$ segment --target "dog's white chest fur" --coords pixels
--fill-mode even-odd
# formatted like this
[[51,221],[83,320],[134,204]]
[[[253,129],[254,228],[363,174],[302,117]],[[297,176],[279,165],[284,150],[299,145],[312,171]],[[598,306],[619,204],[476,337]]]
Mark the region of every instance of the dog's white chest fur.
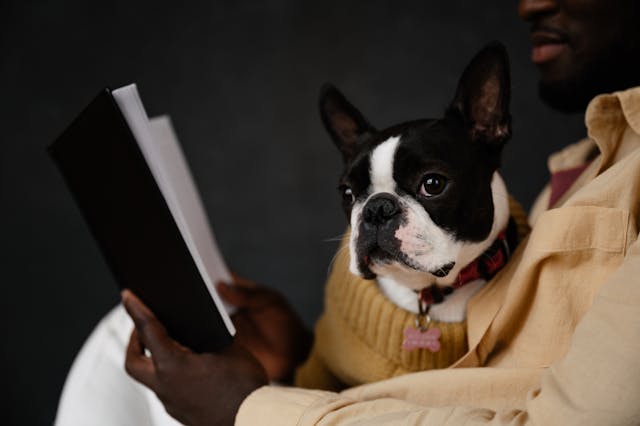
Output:
[[[445,299],[442,303],[438,304],[432,305],[429,311],[430,317],[434,320],[442,322],[462,322],[466,317],[466,309],[469,299],[481,289],[486,282],[484,279],[478,279],[468,283],[457,289]],[[404,309],[417,314],[418,312],[418,294],[404,285],[396,283],[392,278],[378,277],[377,282],[383,294],[395,304]]]

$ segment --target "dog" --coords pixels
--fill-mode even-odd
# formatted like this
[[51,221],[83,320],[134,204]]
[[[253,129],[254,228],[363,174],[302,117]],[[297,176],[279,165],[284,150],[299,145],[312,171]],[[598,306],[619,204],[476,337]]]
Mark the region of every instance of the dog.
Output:
[[396,305],[417,315],[420,332],[427,331],[430,321],[457,322],[465,320],[467,302],[508,259],[517,232],[510,217],[509,199],[505,184],[498,172],[503,148],[511,136],[509,63],[506,48],[494,41],[476,54],[462,74],[453,100],[441,118],[409,121],[377,131],[335,86],[325,85],[321,91],[319,104],[322,121],[343,157],[344,167],[339,186],[344,211],[350,224],[349,251],[351,272],[365,279],[376,280],[383,294]]

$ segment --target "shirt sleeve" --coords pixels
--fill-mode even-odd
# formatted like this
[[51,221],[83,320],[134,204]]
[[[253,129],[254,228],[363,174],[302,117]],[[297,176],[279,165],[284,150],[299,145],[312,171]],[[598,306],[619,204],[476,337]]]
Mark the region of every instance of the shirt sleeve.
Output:
[[98,324],[79,352],[66,379],[59,403],[54,426],[90,425],[95,426],[180,426],[178,422],[167,414],[161,402],[152,391],[128,376],[123,368],[126,349],[133,323],[120,303],[107,315]]
[[540,370],[481,368],[426,371],[366,385],[339,393],[267,386],[255,391],[243,402],[236,420],[238,425],[262,424],[267,425],[347,425],[356,424],[379,425],[395,424],[414,425],[616,425],[636,424],[640,418],[640,283],[640,241],[636,240],[629,250],[622,265],[602,287],[589,310],[578,324],[567,354],[552,366]]

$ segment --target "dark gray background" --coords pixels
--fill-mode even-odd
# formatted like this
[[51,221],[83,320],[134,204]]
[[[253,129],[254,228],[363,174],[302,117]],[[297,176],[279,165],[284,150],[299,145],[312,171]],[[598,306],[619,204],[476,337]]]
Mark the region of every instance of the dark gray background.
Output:
[[448,103],[464,65],[483,44],[495,38],[504,42],[512,56],[514,137],[506,152],[504,174],[512,193],[528,206],[547,178],[545,163],[547,154],[583,134],[582,118],[558,115],[543,106],[536,95],[536,71],[530,63],[526,26],[517,20],[514,1],[472,2],[463,0],[409,2],[372,0],[307,2],[292,0],[264,2],[230,1],[150,2],[26,1],[0,2],[0,279],[3,289],[0,306],[2,393],[1,424],[46,424],[52,421],[65,375],[80,345],[98,320],[118,301],[117,289],[70,195],[44,149],[102,87],[137,82],[149,114],[170,113],[189,160],[223,252],[234,270],[282,290],[310,325],[321,311],[322,286],[336,242],[345,225],[335,188],[341,159],[321,126],[316,109],[317,90],[325,80],[336,83],[375,125],[382,127],[407,119],[438,116]]

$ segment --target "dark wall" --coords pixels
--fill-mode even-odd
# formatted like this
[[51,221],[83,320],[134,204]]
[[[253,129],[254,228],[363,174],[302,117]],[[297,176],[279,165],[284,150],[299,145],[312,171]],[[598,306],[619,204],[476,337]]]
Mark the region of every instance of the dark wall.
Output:
[[383,127],[402,120],[440,115],[451,97],[458,77],[467,61],[487,40],[502,39],[512,56],[514,137],[506,152],[504,171],[511,192],[528,206],[547,178],[545,163],[547,154],[583,134],[581,117],[564,117],[545,108],[536,96],[536,73],[528,58],[527,28],[516,17],[514,1],[472,2],[463,0],[409,2],[389,1],[198,1],[161,3],[155,2],[16,1],[0,4],[0,280],[3,292],[0,303],[2,398],[1,424],[46,424],[52,421],[65,375],[80,345],[102,315],[119,300],[116,287],[69,194],[44,149],[102,87],[136,82],[150,115],[170,113],[205,201],[217,238],[231,267],[240,273],[282,290],[310,325],[320,312],[323,280],[345,222],[335,188],[341,159],[321,126],[316,109],[316,95],[322,82],[333,81],[377,125]]

